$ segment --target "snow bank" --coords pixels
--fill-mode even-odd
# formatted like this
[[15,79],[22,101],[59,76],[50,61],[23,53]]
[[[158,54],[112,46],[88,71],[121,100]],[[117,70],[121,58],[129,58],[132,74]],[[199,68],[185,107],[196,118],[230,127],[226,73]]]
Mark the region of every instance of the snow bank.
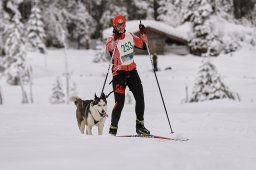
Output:
[[224,43],[228,43],[232,42],[232,41],[240,44],[241,45],[250,45],[255,46],[256,44],[256,29],[251,27],[247,27],[240,24],[237,24],[233,22],[228,21],[220,17],[214,16],[212,16],[210,22],[212,22],[213,23],[216,30],[216,31],[224,41]]

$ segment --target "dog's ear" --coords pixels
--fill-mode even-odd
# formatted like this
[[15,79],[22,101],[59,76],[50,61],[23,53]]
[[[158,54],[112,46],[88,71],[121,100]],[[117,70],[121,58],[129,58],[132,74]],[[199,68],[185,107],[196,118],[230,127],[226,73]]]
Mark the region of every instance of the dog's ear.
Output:
[[103,92],[100,97],[100,98],[105,99],[106,99],[106,95],[103,93],[105,92]]
[[95,92],[95,99],[99,99],[98,98]]

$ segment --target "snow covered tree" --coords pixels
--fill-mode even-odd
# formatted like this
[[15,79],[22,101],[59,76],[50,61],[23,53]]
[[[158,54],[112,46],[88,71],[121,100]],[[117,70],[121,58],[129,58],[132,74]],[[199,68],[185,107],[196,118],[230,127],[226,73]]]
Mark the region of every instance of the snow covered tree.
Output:
[[34,5],[31,11],[31,16],[30,14],[29,20],[27,25],[27,29],[28,43],[30,47],[34,49],[38,49],[41,53],[45,53],[46,52],[46,48],[44,42],[45,37],[46,37],[44,28],[44,24],[42,20],[42,17],[41,10],[39,7],[39,2],[38,0],[34,0]]
[[[4,17],[4,13],[3,8],[2,1],[0,1],[0,57],[3,55],[2,53],[3,53],[2,51],[4,46],[3,35],[3,33],[5,29],[5,25],[3,23]],[[2,75],[2,71],[3,73],[5,69],[2,62],[2,59],[0,58],[0,83],[1,81]],[[3,104],[3,100],[1,90],[1,84],[0,86],[0,104]]]
[[10,24],[9,19],[10,19],[8,14],[7,14],[3,8],[3,3],[4,2],[0,1],[0,56],[4,55],[4,46],[7,36],[7,32],[9,28]]
[[96,43],[96,48],[95,57],[93,61],[93,62],[97,63],[101,62],[105,62],[108,61],[106,57],[105,46],[103,43],[104,42],[98,41]]
[[[14,17],[12,23],[10,31],[9,29],[8,38],[5,44],[5,51],[6,55],[4,59],[4,65],[5,65],[8,82],[8,83],[13,85],[17,85],[21,82],[18,81],[28,81],[28,67],[26,59],[25,43],[24,34],[24,29],[23,24],[19,21],[19,17]],[[21,78],[22,80],[19,79]]]
[[60,27],[66,31],[68,40],[73,42],[77,42],[79,49],[83,46],[89,49],[89,43],[92,35],[95,30],[96,24],[95,20],[92,17],[85,5],[85,3],[80,0],[71,0],[65,1],[61,0],[57,0],[53,2],[46,2],[43,4],[45,9],[43,12],[43,17],[48,19],[43,22],[45,22],[47,39],[47,46],[63,47],[60,38]]
[[225,86],[217,72],[216,67],[208,60],[210,59],[204,59],[203,64],[200,68],[198,74],[198,76],[194,85],[194,86],[191,98],[190,98],[189,102],[199,102],[209,100],[222,99],[226,98],[235,100],[234,94],[230,91],[229,90],[227,86]]
[[5,10],[8,11],[8,15],[9,14],[12,19],[13,17],[13,16],[18,14],[22,15],[21,14],[19,10],[19,5],[25,0],[4,0],[3,2]]
[[3,5],[1,0],[0,2],[0,19],[4,18],[3,17]]
[[50,99],[50,103],[54,104],[58,104],[65,103],[65,95],[63,91],[62,85],[59,77],[57,77],[56,80],[55,84],[54,84],[52,89],[53,93]]
[[221,41],[218,36],[214,29],[213,25],[215,24],[210,21],[210,17],[214,11],[213,10],[212,4],[210,0],[190,0],[188,4],[187,10],[183,14],[183,20],[184,22],[188,21],[193,23],[193,33],[194,35],[189,42],[190,51],[194,54],[197,55],[201,56],[203,54],[208,53],[212,56],[218,56],[221,51]]
[[233,0],[215,0],[216,10],[217,13],[221,16],[226,19],[230,19],[232,15],[233,17],[234,15],[233,16],[234,12],[234,7]]
[[102,16],[100,20],[100,24],[101,24],[103,28],[107,28],[111,26],[112,26],[112,24],[111,20],[114,16],[118,15],[122,15],[126,16],[128,15],[127,12],[127,8],[122,6],[115,5],[111,5],[109,4],[105,11],[104,11]]
[[244,25],[254,27],[256,26],[256,2],[255,0],[255,4],[252,5],[252,8],[249,13],[246,14],[241,20],[242,25]]
[[70,19],[68,23],[68,29],[70,36],[71,39],[77,41],[78,43],[78,50],[81,46],[85,46],[87,50],[89,47],[89,43],[91,34],[95,31],[95,24],[96,24],[94,20],[82,2],[79,0],[78,2],[72,3],[68,6],[68,10],[70,13],[69,15]]
[[[157,19],[166,23],[169,25],[176,27],[177,26],[181,23],[181,18],[179,10],[176,5],[179,5],[177,1],[171,0],[161,0],[158,2],[159,6],[158,11],[158,15]],[[176,3],[178,4],[175,4]]]
[[154,20],[155,16],[154,11],[155,13],[154,8],[155,6],[154,5],[155,1],[154,3],[155,0],[148,0],[147,15],[146,19],[149,20]]
[[14,16],[13,16],[11,21],[12,21],[11,25],[9,29],[8,36],[7,40],[6,40],[4,49],[6,54],[3,60],[4,66],[6,70],[5,69],[5,73],[7,76],[7,82],[10,84],[15,85],[19,85],[21,86],[22,96],[22,103],[29,103],[29,102],[26,91],[24,85],[25,82],[26,84],[29,80],[29,67],[27,61],[27,55],[25,49],[24,28],[23,24],[20,22],[21,16],[18,10],[17,9],[18,5],[12,1],[8,1],[7,6],[14,12]]
[[255,0],[233,0],[234,8],[234,14],[236,19],[240,19],[245,16],[249,14],[253,9],[254,7],[255,2],[256,4]]
[[[108,7],[108,6],[113,4],[113,2],[112,1],[104,0],[87,0],[90,1],[85,4],[87,4],[87,8],[89,12],[89,13],[94,19],[96,24],[95,28],[95,32],[90,37],[97,38],[101,37],[101,31],[99,30],[103,30],[103,26],[100,21],[103,16],[104,12]],[[108,22],[110,21],[105,21]]]
[[68,14],[64,7],[60,6],[58,3],[58,1],[54,1],[53,3],[52,0],[50,4],[47,3],[45,7],[44,5],[45,10],[43,12],[43,18],[48,18],[44,20],[46,29],[45,31],[46,33],[46,42],[47,46],[62,47],[63,47],[62,38],[62,32],[61,30],[63,29],[67,30]]
[[3,18],[4,16],[3,11],[4,13],[3,8],[2,1],[0,1],[0,57],[2,55],[3,45],[4,44],[3,41],[3,37],[4,25],[2,24],[3,22]]
[[74,81],[70,89],[70,96],[77,96],[78,92],[77,94],[77,86],[75,82]]
[[254,4],[254,7],[251,13],[251,20],[252,24],[256,27],[256,4]]
[[[152,0],[142,0],[138,1],[134,0],[127,0],[127,4],[128,18],[129,20],[140,19],[146,19],[146,17],[147,19],[148,9],[151,9],[153,12],[153,6],[150,6],[150,2],[152,4],[154,3],[150,1]],[[150,17],[153,18],[153,16]]]

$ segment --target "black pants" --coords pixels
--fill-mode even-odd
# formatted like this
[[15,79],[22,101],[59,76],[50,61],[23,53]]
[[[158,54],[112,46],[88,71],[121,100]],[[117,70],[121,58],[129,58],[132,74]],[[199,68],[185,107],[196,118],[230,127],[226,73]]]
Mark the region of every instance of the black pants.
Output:
[[113,87],[114,91],[115,103],[112,113],[111,121],[111,125],[116,126],[118,126],[118,124],[121,114],[125,101],[125,90],[126,86],[128,86],[134,97],[136,101],[135,110],[136,116],[138,120],[144,120],[144,111],[145,107],[144,102],[144,98],[143,87],[139,76],[137,70],[133,70],[129,72],[125,71],[119,71],[118,75],[113,76]]

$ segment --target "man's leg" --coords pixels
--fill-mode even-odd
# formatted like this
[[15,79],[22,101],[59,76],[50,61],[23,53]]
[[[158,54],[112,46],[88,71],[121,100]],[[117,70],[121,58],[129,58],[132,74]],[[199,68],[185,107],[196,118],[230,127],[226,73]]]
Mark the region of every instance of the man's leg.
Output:
[[118,126],[118,122],[119,122],[122,110],[124,105],[125,97],[125,86],[124,77],[121,75],[115,75],[113,79],[113,87],[114,91],[115,103],[114,107],[112,111],[111,120],[111,124],[110,128],[109,133],[113,135],[116,135]]
[[150,134],[150,131],[144,127],[144,112],[145,108],[144,99],[143,87],[139,76],[136,70],[135,70],[133,71],[132,71],[129,79],[127,80],[127,84],[129,88],[133,94],[136,101],[136,103],[135,110],[137,119],[136,122],[136,130],[137,134],[142,135],[146,135]]
[[135,106],[135,110],[137,118],[137,119],[142,120],[144,120],[144,112],[145,108],[144,99],[143,87],[141,81],[141,80],[136,70],[133,70],[130,75],[130,77],[127,81],[127,84],[130,90],[133,94],[136,102]]

